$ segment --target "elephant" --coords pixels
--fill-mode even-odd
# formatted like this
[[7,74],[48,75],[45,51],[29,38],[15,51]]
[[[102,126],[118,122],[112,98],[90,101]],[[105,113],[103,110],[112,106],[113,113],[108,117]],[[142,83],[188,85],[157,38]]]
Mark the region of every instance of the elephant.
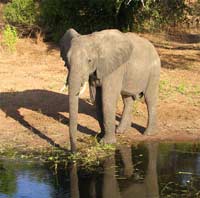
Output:
[[[65,65],[63,66],[67,67],[68,71],[70,71],[70,65],[68,61],[67,56],[66,56],[71,46],[71,42],[73,38],[80,36],[80,34],[72,28],[68,30],[61,39],[60,42],[60,55],[65,63]],[[90,99],[93,104],[95,101],[95,89],[97,89],[93,86],[91,86],[91,82],[89,86],[90,94]],[[86,83],[85,83],[81,90],[79,95],[80,95],[85,91],[86,87]],[[65,87],[69,86],[68,85],[68,75],[66,79],[66,83],[64,87],[61,90],[61,92],[64,91]]]
[[[69,129],[71,148],[72,152],[76,151],[76,146],[78,107],[78,101],[80,90],[84,83],[89,81],[90,90],[91,95],[94,100],[96,105],[97,117],[101,130],[97,137],[104,143],[109,144],[117,143],[115,133],[124,133],[131,124],[131,116],[133,101],[144,96],[148,112],[148,116],[147,127],[144,133],[146,135],[150,135],[154,133],[156,128],[156,112],[161,64],[159,56],[155,48],[152,43],[136,34],[131,32],[123,33],[116,29],[110,29],[98,31],[87,35],[81,35],[73,29],[68,29],[61,40],[61,56],[64,61],[69,71],[67,82],[69,86]],[[121,122],[116,130],[115,122],[116,104],[121,93],[124,105]]]

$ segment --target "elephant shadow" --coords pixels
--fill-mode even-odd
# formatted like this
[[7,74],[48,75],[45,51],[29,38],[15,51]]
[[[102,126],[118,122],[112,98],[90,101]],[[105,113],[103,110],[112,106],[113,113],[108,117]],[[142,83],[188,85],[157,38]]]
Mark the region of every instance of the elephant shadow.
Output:
[[[19,122],[23,126],[28,129],[41,138],[45,140],[50,144],[57,147],[61,147],[42,132],[32,125],[26,120],[24,118],[20,113],[20,108],[23,108],[38,112],[42,114],[52,118],[61,123],[69,126],[69,118],[63,115],[62,113],[69,113],[69,107],[68,103],[69,99],[68,95],[51,91],[38,89],[28,90],[17,92],[4,92],[0,93],[0,109],[5,113],[7,117],[10,117]],[[95,106],[84,100],[80,98],[79,101],[79,112],[90,116],[97,119]],[[78,130],[83,133],[89,135],[96,136],[97,132],[85,126],[78,124]],[[132,127],[135,128],[141,132],[144,131],[144,128],[136,124],[132,123]],[[120,117],[118,114],[115,118],[120,122]]]
[[[20,113],[19,108],[23,108],[38,112],[42,114],[52,118],[64,124],[69,125],[69,118],[63,115],[62,116],[62,112],[69,112],[69,107],[68,102],[69,98],[68,95],[46,90],[42,90],[38,89],[39,90],[27,90],[19,92],[4,92],[0,93],[0,109],[5,113],[7,117],[10,117],[19,122],[21,125],[30,130],[41,138],[45,140],[50,144],[57,147],[61,147],[52,140],[52,139],[47,136],[41,131],[36,128],[32,125],[26,120],[24,118]],[[83,113],[96,118],[94,106],[82,99],[79,99],[79,113]],[[96,132],[84,126],[78,125],[78,130],[83,133],[90,135],[96,135]]]

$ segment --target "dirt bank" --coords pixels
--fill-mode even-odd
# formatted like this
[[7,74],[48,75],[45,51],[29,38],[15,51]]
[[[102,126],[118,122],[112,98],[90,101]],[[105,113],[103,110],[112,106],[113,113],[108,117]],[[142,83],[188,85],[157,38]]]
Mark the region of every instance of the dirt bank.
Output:
[[[10,147],[20,149],[32,149],[47,148],[56,143],[63,147],[67,147],[68,141],[68,124],[69,120],[68,107],[68,94],[59,92],[65,80],[66,72],[59,54],[57,47],[49,43],[44,43],[36,44],[34,40],[27,39],[23,39],[18,42],[17,50],[14,54],[10,54],[1,49],[0,54],[0,139],[1,148]],[[132,142],[152,140],[157,141],[195,141],[200,140],[200,45],[199,41],[191,42],[184,42],[180,39],[174,39],[175,37],[167,37],[163,35],[142,35],[154,42],[161,57],[162,63],[162,68],[160,86],[160,93],[158,109],[158,129],[159,133],[150,137],[143,136],[141,133],[146,125],[147,112],[143,100],[136,102],[133,108],[133,126],[124,136],[117,137],[125,141]],[[95,118],[95,109],[88,101],[88,91],[80,100],[79,126],[78,127],[79,143],[85,144],[84,139],[91,136],[95,136],[100,129]],[[118,106],[117,115],[120,117],[123,105],[120,99]]]

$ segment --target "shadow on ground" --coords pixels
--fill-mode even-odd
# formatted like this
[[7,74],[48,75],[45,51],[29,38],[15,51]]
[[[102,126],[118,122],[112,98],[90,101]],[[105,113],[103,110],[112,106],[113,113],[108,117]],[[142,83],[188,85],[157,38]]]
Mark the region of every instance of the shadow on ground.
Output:
[[200,35],[198,34],[191,33],[181,32],[174,32],[176,33],[172,32],[174,33],[169,33],[167,36],[167,38],[168,40],[181,43],[188,44],[200,43]]
[[[61,147],[57,144],[50,138],[37,129],[24,119],[23,115],[21,115],[19,109],[24,108],[36,111],[42,114],[52,118],[64,124],[69,124],[69,119],[61,114],[61,112],[69,112],[68,103],[68,96],[63,94],[45,90],[28,90],[20,92],[8,92],[0,93],[0,109],[6,113],[6,115],[12,118],[41,138],[45,140],[50,144],[56,147]],[[79,112],[84,113],[93,117],[96,117],[94,107],[88,103],[81,99],[79,101]],[[78,125],[78,130],[83,133],[95,136],[96,132],[84,126]]]
[[174,69],[179,68],[177,69],[191,70],[195,70],[190,66],[192,65],[197,62],[197,61],[196,57],[186,57],[186,55],[174,54],[166,54],[165,56],[164,54],[162,58],[161,56],[161,64],[163,68],[170,69]]
[[[69,118],[62,115],[61,112],[69,112],[68,99],[69,101],[68,95],[63,94],[55,92],[44,90],[28,90],[20,92],[6,92],[0,93],[0,109],[8,116],[19,122],[23,126],[41,138],[45,140],[50,144],[61,149],[60,145],[56,144],[52,139],[47,136],[41,131],[36,128],[27,121],[24,118],[20,113],[19,108],[23,108],[38,112],[49,117],[51,117],[61,123],[69,125]],[[79,113],[83,113],[88,115],[96,119],[96,111],[94,106],[79,98]],[[94,136],[98,133],[82,125],[78,125],[78,130],[83,133]],[[141,133],[145,130],[143,127],[136,124],[132,124],[132,127],[138,129]],[[117,120],[121,120],[119,116],[117,116]]]

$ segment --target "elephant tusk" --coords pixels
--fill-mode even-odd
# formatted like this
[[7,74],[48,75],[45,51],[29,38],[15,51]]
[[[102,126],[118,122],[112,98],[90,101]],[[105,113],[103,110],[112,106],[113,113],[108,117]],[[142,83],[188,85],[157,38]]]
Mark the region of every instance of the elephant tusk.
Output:
[[[83,86],[82,88],[81,86],[81,92],[80,90],[79,96],[81,96],[85,91],[87,86],[87,82],[85,82]],[[63,85],[63,86],[60,90],[60,92],[64,92],[68,87],[67,85]]]
[[79,96],[80,96],[85,92],[87,84],[87,83],[86,81],[81,89],[80,94],[79,92]]
[[64,92],[65,90],[66,88],[67,90],[68,85],[67,87],[65,83],[62,88],[61,87],[60,92]]

